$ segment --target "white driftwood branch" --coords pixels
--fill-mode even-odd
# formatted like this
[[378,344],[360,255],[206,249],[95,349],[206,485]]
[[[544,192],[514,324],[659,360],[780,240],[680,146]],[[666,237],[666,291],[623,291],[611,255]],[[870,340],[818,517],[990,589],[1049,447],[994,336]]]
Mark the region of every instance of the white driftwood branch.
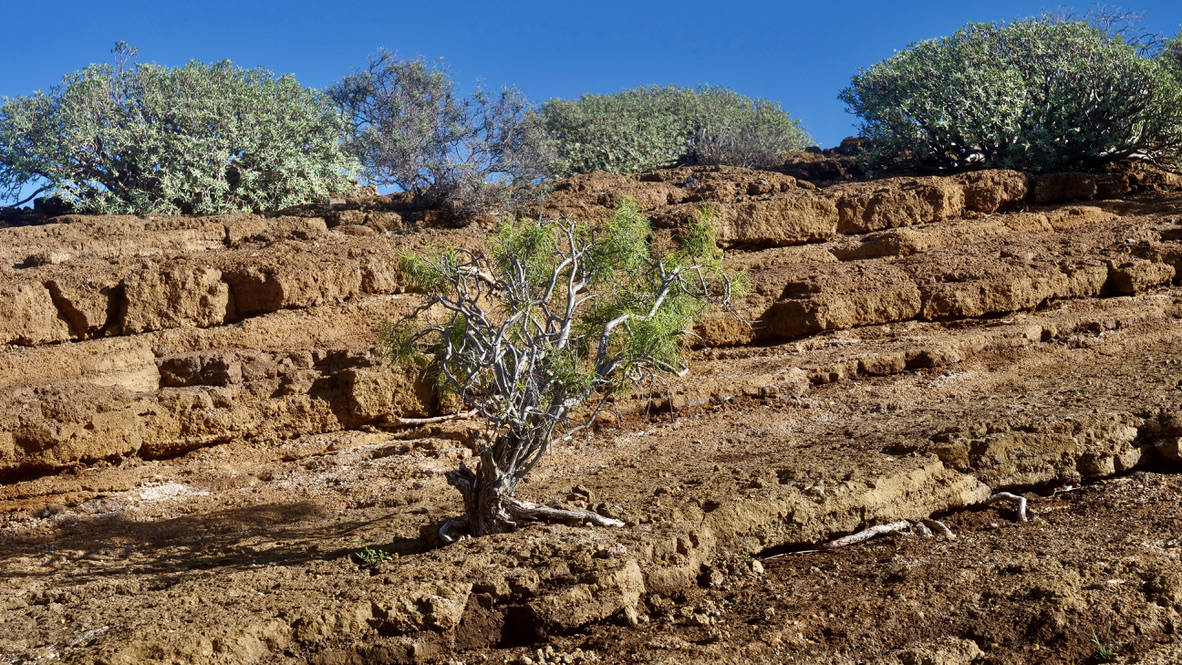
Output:
[[389,424],[396,426],[411,426],[435,424],[461,419],[474,418],[478,413],[478,409],[473,409],[468,411],[452,414],[434,417],[414,418],[394,418]]
[[903,531],[911,527],[911,523],[905,520],[887,524],[870,527],[859,532],[846,536],[821,544],[819,548],[826,549],[834,549],[862,542],[878,535]]
[[950,539],[955,539],[955,536],[947,526],[938,520],[930,519],[924,519],[913,523],[905,520],[871,527],[850,535],[820,544],[818,549],[803,550],[794,552],[777,554],[766,557],[763,560],[771,560],[793,555],[805,554],[834,549],[862,542],[883,534],[904,532],[910,529],[914,531],[916,535],[927,537],[941,536]]
[[560,509],[513,498],[506,501],[506,507],[515,515],[532,521],[541,518],[556,520],[568,520],[591,524],[595,526],[614,527],[626,526],[624,522],[616,519],[610,518],[588,510],[572,509]]
[[987,505],[1003,500],[1009,500],[1017,503],[1017,513],[1018,521],[1023,522],[1029,521],[1026,513],[1027,499],[1019,495],[1007,492],[999,492],[992,495],[987,502]]

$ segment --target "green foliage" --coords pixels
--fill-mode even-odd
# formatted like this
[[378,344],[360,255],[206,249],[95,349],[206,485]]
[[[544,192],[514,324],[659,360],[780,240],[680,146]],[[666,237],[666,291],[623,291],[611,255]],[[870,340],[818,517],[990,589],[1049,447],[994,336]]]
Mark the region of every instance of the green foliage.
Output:
[[1093,647],[1092,659],[1097,662],[1102,663],[1108,663],[1114,661],[1117,648],[1111,637],[1111,625],[1107,625],[1102,638],[1093,627],[1091,630],[1091,641]]
[[460,98],[446,70],[420,59],[405,61],[382,49],[370,59],[367,69],[355,71],[327,90],[355,127],[350,146],[365,167],[369,181],[382,185],[390,185],[414,194],[416,204],[424,207],[449,202],[458,214],[466,215],[501,206],[513,206],[529,199],[552,158],[538,118],[522,94],[511,87],[494,94],[480,89],[470,98]]
[[1182,33],[1165,42],[1158,58],[1159,63],[1178,80],[1182,82]]
[[939,169],[952,170],[975,166],[1046,170],[1081,164],[1094,165],[1140,153],[1166,164],[1176,164],[1182,144],[1182,87],[1156,60],[1138,56],[1138,48],[1085,22],[1033,19],[1001,24],[970,24],[948,37],[916,43],[857,75],[839,96],[863,121],[861,132],[872,140],[873,148],[888,158]]
[[353,556],[361,563],[365,565],[372,566],[390,559],[390,554],[382,549],[370,547],[366,547],[353,553]]
[[742,96],[728,89],[713,87],[686,88],[652,86],[603,95],[586,94],[577,99],[548,101],[540,113],[547,132],[556,142],[559,159],[552,174],[561,177],[598,170],[613,173],[636,172],[680,162],[690,164],[724,164],[748,167],[762,167],[779,163],[781,154],[802,150],[813,142],[798,120],[793,118],[776,103]]
[[[455,392],[487,421],[493,442],[481,451],[478,475],[463,467],[447,476],[465,495],[470,530],[476,535],[512,528],[513,520],[545,509],[510,500],[514,489],[553,444],[588,426],[615,390],[671,372],[683,372],[684,335],[708,302],[728,307],[733,274],[724,269],[706,219],[685,231],[684,242],[662,248],[653,247],[651,226],[629,200],[602,226],[566,221],[522,221],[502,223],[490,240],[488,253],[462,248],[446,248],[403,261],[405,273],[426,290],[426,302],[385,334],[385,343],[393,357],[406,360],[425,350],[433,353],[440,382]],[[599,399],[583,423],[571,428],[572,411],[598,394]]]
[[135,62],[135,50],[120,42],[113,51],[114,63],[93,65],[63,78],[62,84],[27,97],[5,98],[0,110],[0,198],[12,198],[25,184],[38,183],[71,201],[82,211],[101,213],[213,213],[274,210],[327,197],[350,188],[357,164],[344,150],[345,125],[330,100],[287,75],[279,77],[264,69],[242,70],[225,61],[207,65],[196,61],[175,69]]

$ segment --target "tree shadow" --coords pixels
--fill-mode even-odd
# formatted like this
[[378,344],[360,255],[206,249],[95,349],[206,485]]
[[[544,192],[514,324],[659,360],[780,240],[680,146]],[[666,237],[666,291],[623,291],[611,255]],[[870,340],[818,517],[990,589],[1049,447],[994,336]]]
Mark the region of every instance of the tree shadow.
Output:
[[[7,578],[66,578],[70,584],[81,584],[123,575],[150,576],[165,587],[206,571],[239,571],[267,567],[303,567],[315,561],[347,560],[352,565],[361,565],[349,555],[366,547],[375,547],[391,554],[408,555],[427,550],[424,542],[416,537],[397,537],[390,541],[372,542],[363,536],[377,530],[387,534],[398,532],[398,520],[405,522],[405,516],[393,513],[374,519],[340,519],[334,512],[310,501],[243,506],[153,521],[138,521],[118,512],[87,517],[71,515],[51,535],[9,534],[0,540],[0,568]],[[40,563],[28,565],[31,557]]]

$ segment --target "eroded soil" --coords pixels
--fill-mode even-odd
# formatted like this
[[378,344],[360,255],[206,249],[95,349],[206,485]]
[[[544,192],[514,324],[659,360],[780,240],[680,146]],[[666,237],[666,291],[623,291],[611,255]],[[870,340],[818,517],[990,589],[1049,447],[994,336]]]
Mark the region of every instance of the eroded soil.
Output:
[[[690,376],[625,397],[595,431],[554,452],[520,490],[529,499],[598,511],[627,522],[618,530],[554,524],[434,548],[432,527],[461,509],[441,473],[470,458],[481,440],[477,422],[398,427],[395,419],[446,411],[419,377],[388,366],[374,350],[377,325],[414,305],[394,268],[397,252],[440,242],[480,243],[486,226],[444,230],[404,220],[375,201],[275,218],[70,219],[5,229],[0,361],[0,568],[0,663],[482,663],[1096,663],[1109,647],[1122,662],[1182,662],[1182,528],[1179,521],[1182,459],[1182,205],[1169,175],[1135,172],[1033,181],[1013,172],[988,172],[973,179],[907,179],[818,185],[783,173],[677,169],[638,176],[578,178],[555,193],[551,209],[595,218],[628,193],[666,228],[705,203],[718,213],[730,262],[748,272],[752,288],[740,307],[752,328],[718,314],[701,324]],[[912,529],[829,551],[821,544],[877,524],[938,518],[954,535],[925,537]],[[1025,495],[1031,520],[1019,523],[1013,503],[986,503],[999,490]]]

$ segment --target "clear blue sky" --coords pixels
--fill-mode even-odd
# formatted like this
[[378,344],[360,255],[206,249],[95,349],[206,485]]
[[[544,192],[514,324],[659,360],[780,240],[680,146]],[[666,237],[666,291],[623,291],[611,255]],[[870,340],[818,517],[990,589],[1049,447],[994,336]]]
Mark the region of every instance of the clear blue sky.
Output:
[[[759,0],[654,2],[607,0],[489,1],[453,0],[314,2],[310,0],[206,2],[187,0],[51,0],[43,2],[5,1],[0,49],[0,96],[18,96],[59,83],[61,75],[107,59],[114,42],[121,39],[138,48],[140,60],[176,67],[193,59],[210,62],[228,58],[241,67],[264,66],[277,73],[292,73],[304,85],[322,89],[365,62],[368,54],[383,45],[405,57],[441,58],[464,91],[481,79],[491,86],[513,84],[533,100],[612,92],[645,84],[716,85],[778,102],[801,120],[821,145],[829,148],[855,132],[854,119],[835,97],[860,67],[867,67],[918,40],[947,35],[970,21],[999,21],[1036,15],[1060,4],[1018,0],[893,2],[881,0],[806,2]],[[1121,6],[1147,12],[1144,28],[1173,36],[1182,22],[1182,8],[1176,0],[1145,0],[1143,4]],[[1092,6],[1084,0],[1063,6],[1082,12]]]

